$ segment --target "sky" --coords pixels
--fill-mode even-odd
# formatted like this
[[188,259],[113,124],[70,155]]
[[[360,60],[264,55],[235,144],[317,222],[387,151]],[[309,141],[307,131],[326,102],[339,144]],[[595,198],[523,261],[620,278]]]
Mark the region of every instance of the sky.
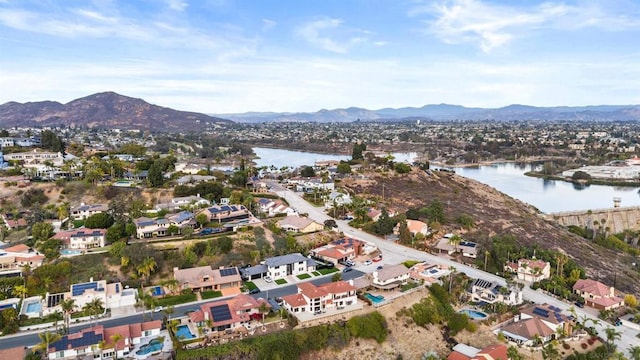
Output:
[[237,0],[0,0],[0,103],[51,100],[63,103],[98,92],[113,91],[175,109],[217,114],[257,111],[292,112],[353,107],[374,109],[444,103],[478,107],[499,107],[515,104],[541,106],[619,104],[640,104],[640,0],[495,1],[475,0]]

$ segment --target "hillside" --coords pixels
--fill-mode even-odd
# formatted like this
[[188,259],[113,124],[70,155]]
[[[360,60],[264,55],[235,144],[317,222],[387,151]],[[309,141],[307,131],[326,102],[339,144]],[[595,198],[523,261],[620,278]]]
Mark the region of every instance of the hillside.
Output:
[[24,103],[10,102],[0,106],[0,127],[27,126],[85,126],[91,128],[109,128],[132,129],[169,132],[198,130],[214,124],[231,123],[231,121],[199,113],[180,111],[147,103],[145,100],[125,96],[112,92],[105,92],[91,95],[63,104],[51,101],[32,102]]
[[403,212],[412,207],[423,207],[436,198],[443,204],[446,221],[443,232],[460,228],[454,222],[459,214],[469,214],[475,223],[475,228],[463,237],[479,243],[486,249],[491,236],[509,234],[515,236],[520,244],[529,247],[536,244],[542,249],[554,249],[564,252],[587,270],[587,276],[612,284],[616,283],[618,290],[640,294],[640,275],[631,269],[632,258],[628,255],[604,248],[571,233],[558,224],[545,220],[535,208],[499,192],[490,186],[448,172],[435,172],[430,176],[422,171],[415,170],[408,176],[392,176],[384,177],[378,174],[368,181],[345,181],[345,185],[362,196],[374,196],[381,198],[384,185],[385,199],[390,207]]

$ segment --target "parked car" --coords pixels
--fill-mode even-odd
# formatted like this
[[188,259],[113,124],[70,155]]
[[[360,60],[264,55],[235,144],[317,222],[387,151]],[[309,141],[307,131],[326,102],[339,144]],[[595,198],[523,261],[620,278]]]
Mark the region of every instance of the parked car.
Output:
[[371,260],[374,262],[378,262],[382,260],[382,258],[383,257],[379,256]]
[[199,233],[201,236],[205,235],[209,235],[214,233],[214,229],[212,228],[202,228]]
[[353,268],[351,267],[346,267],[343,269],[343,273],[349,272],[353,270]]
[[578,302],[573,303],[576,304],[574,305],[580,308],[584,308],[584,303]]
[[371,265],[372,263],[372,261],[370,260],[366,260],[363,264],[366,266]]
[[161,306],[157,306],[159,307],[154,308],[153,312],[156,313],[160,312],[165,309]]
[[383,268],[383,266],[381,265],[377,267],[377,270],[382,270]]
[[263,278],[265,282],[270,283],[272,282],[272,278],[271,280],[270,276],[266,276]]
[[356,265],[355,262],[354,262],[351,260],[347,260],[345,263],[346,266],[354,266]]
[[250,290],[249,293],[250,294],[256,294],[260,293],[260,289],[258,288],[254,288]]

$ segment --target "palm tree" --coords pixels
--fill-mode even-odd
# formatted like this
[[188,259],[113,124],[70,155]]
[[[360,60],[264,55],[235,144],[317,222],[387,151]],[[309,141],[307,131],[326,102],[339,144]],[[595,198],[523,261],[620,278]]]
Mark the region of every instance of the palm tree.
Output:
[[97,316],[103,313],[104,313],[104,306],[103,302],[101,298],[95,297],[93,300],[83,306],[83,311],[89,314],[90,318],[94,318],[94,320],[97,320]]
[[61,339],[62,336],[59,334],[54,332],[44,331],[46,332],[38,333],[38,336],[41,342],[34,347],[35,350],[39,350],[43,351],[45,359],[48,358],[49,348],[50,345]]
[[65,329],[67,333],[68,333],[70,325],[70,318],[76,307],[75,300],[76,299],[64,299],[60,304],[63,312],[65,316]]
[[115,357],[117,360],[117,351],[118,351],[117,347],[117,343],[124,338],[123,337],[121,334],[117,333],[113,335],[110,338],[112,344],[115,352]]
[[513,360],[523,360],[523,356],[521,355],[520,354],[515,346],[510,346],[507,351],[508,359]]
[[143,262],[138,265],[136,269],[139,276],[144,280],[148,280],[148,279],[151,274],[156,268],[157,267],[157,263],[153,257],[147,256],[143,261]]
[[620,339],[621,337],[621,333],[614,328],[608,326],[605,330],[606,338],[606,342],[607,346],[608,354],[612,354],[615,350],[616,346],[615,341]]
[[555,345],[555,341],[550,341],[547,345],[542,348],[542,355],[544,360],[549,359],[553,360],[560,359],[560,354],[558,350]]
[[451,293],[452,289],[452,283],[454,275],[457,269],[453,266],[450,266],[449,269],[450,272],[449,277],[449,293]]
[[631,360],[640,360],[640,346],[634,346],[629,349],[630,357]]
[[15,296],[20,297],[23,301],[28,292],[28,290],[26,286],[22,285],[16,285],[12,290],[12,294]]

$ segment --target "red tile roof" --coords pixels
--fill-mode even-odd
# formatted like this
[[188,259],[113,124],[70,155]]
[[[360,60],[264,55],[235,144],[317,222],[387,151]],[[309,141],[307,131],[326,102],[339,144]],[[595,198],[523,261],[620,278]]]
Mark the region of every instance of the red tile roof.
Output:
[[581,291],[585,292],[602,297],[606,297],[610,296],[610,287],[598,281],[590,279],[580,279],[574,284],[573,289],[577,291]]

